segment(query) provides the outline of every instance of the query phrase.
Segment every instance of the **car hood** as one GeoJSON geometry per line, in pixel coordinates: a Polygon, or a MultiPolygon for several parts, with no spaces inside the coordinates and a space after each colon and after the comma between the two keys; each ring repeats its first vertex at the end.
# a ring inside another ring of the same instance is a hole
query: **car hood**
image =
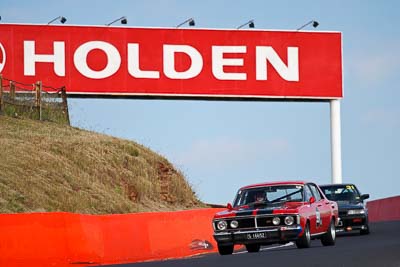
{"type": "Polygon", "coordinates": [[[298,213],[298,207],[305,203],[293,202],[289,203],[285,203],[271,204],[256,206],[258,205],[252,206],[246,206],[236,207],[231,210],[226,209],[220,212],[216,213],[215,218],[232,217],[247,216],[256,215],[279,214],[294,213],[298,213]]]}
{"type": "Polygon", "coordinates": [[[342,201],[336,201],[338,205],[338,209],[341,210],[359,209],[365,208],[362,202],[358,202],[342,201]]]}

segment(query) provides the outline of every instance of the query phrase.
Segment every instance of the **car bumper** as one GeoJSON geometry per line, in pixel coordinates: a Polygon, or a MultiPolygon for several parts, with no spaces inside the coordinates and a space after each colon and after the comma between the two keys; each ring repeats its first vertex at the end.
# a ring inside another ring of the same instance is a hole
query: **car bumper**
{"type": "Polygon", "coordinates": [[[367,216],[364,214],[362,215],[351,215],[341,216],[338,224],[336,228],[338,232],[344,231],[348,231],[366,229],[366,228],[368,224],[368,220],[367,216]]]}
{"type": "Polygon", "coordinates": [[[246,231],[225,232],[219,233],[214,233],[214,238],[218,244],[222,245],[243,244],[269,244],[283,242],[292,241],[297,239],[302,230],[301,226],[290,226],[286,227],[278,227],[271,229],[265,229],[246,231]],[[256,235],[262,233],[266,237],[258,238],[253,238],[255,233],[256,235]]]}

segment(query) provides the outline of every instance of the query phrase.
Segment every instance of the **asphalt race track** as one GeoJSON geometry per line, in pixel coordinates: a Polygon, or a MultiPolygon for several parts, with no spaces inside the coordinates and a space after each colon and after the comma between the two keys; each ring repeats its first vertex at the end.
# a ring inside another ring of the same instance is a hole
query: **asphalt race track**
{"type": "Polygon", "coordinates": [[[344,233],[338,234],[336,241],[336,245],[332,247],[322,247],[320,240],[313,240],[310,249],[297,249],[294,244],[283,245],[275,245],[261,248],[264,249],[258,253],[254,253],[240,252],[233,255],[225,256],[221,256],[218,254],[210,254],[187,259],[161,261],[131,264],[109,265],[107,267],[153,267],[157,266],[166,267],[214,267],[227,266],[231,267],[256,266],[277,266],[281,267],[286,266],[350,266],[365,266],[400,267],[400,221],[393,222],[383,222],[371,224],[371,235],[360,236],[358,233],[344,233]]]}

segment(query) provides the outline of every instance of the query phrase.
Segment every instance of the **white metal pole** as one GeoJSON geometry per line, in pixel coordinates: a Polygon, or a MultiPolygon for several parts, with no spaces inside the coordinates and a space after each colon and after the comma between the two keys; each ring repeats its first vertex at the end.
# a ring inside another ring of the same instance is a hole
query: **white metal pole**
{"type": "Polygon", "coordinates": [[[342,169],[341,146],[341,133],[340,100],[336,99],[330,101],[330,109],[331,131],[331,147],[332,179],[332,183],[335,184],[342,183],[342,169]]]}

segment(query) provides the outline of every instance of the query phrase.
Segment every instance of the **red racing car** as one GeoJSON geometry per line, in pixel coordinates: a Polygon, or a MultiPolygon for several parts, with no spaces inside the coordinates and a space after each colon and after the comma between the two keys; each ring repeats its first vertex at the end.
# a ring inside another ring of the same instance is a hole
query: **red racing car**
{"type": "Polygon", "coordinates": [[[334,245],[336,236],[335,231],[338,220],[338,207],[336,202],[328,200],[316,184],[302,181],[294,181],[292,182],[276,182],[251,185],[241,188],[236,195],[233,206],[228,204],[227,209],[216,214],[213,219],[214,237],[218,244],[218,250],[221,255],[232,254],[235,243],[245,245],[248,252],[259,252],[260,246],[276,243],[282,244],[294,241],[298,248],[308,248],[311,244],[311,239],[320,238],[323,245],[328,246],[334,245]]]}

